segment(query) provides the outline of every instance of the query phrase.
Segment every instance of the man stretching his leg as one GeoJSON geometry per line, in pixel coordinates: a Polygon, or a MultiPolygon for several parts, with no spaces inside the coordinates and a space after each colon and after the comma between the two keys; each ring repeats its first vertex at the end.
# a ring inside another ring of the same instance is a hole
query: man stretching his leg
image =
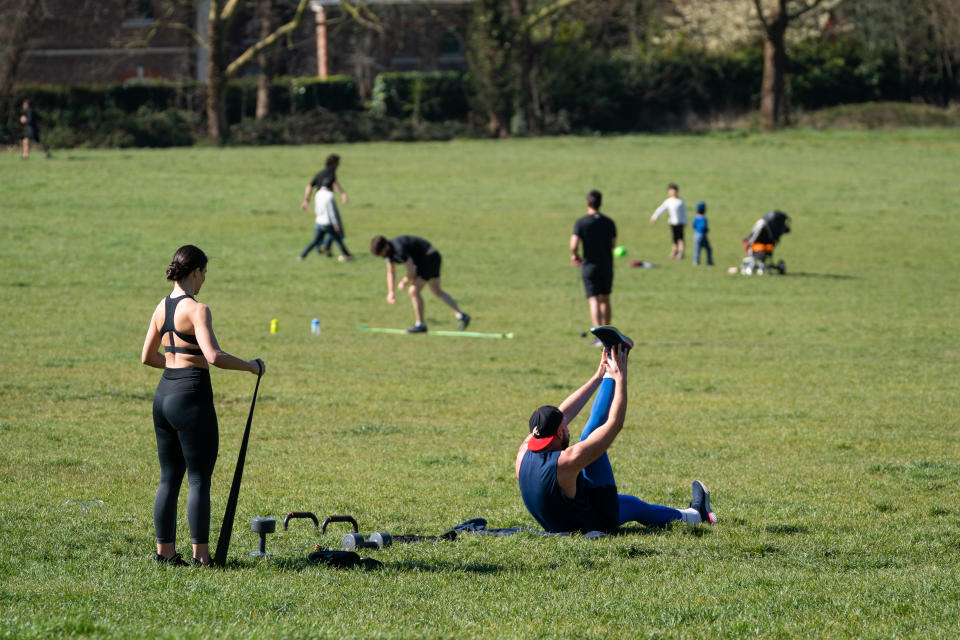
{"type": "Polygon", "coordinates": [[[690,508],[678,509],[647,503],[634,496],[618,493],[610,462],[606,452],[623,426],[627,402],[627,357],[633,342],[612,327],[596,327],[592,330],[604,346],[598,371],[558,407],[546,405],[533,412],[530,419],[530,434],[521,445],[516,460],[516,470],[522,499],[529,512],[548,532],[598,531],[613,532],[622,524],[633,521],[649,526],[662,526],[674,520],[693,525],[717,523],[716,517],[710,510],[708,489],[698,480],[693,482],[690,508]],[[589,418],[577,443],[569,445],[570,434],[568,426],[599,387],[589,418]]]}

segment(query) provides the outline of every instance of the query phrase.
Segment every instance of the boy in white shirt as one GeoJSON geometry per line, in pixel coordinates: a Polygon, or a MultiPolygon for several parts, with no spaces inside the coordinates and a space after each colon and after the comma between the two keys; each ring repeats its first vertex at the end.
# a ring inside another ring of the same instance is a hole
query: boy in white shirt
{"type": "Polygon", "coordinates": [[[668,219],[672,235],[672,251],[669,258],[678,259],[683,259],[685,247],[684,240],[684,229],[686,222],[686,210],[684,200],[678,197],[679,189],[677,183],[669,183],[668,188],[668,196],[652,215],[650,221],[652,225],[664,212],[669,212],[668,219]]]}

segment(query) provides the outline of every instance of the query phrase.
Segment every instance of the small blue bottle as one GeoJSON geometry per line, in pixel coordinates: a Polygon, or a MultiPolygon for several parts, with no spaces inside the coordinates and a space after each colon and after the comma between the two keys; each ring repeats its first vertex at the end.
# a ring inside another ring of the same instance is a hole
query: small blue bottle
{"type": "Polygon", "coordinates": [[[311,333],[314,335],[320,335],[320,324],[319,319],[315,318],[311,322],[311,333]]]}

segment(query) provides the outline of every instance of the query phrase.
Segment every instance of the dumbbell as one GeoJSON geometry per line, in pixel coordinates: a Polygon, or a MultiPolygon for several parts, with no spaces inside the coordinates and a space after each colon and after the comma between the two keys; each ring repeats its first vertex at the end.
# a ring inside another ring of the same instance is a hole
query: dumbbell
{"type": "Polygon", "coordinates": [[[352,516],[346,515],[330,515],[325,518],[321,528],[321,535],[325,534],[326,529],[329,524],[337,522],[346,522],[351,524],[355,534],[359,531],[356,520],[352,516]]]}
{"type": "Polygon", "coordinates": [[[275,532],[276,524],[276,519],[265,517],[254,517],[252,521],[251,531],[258,533],[260,537],[259,542],[259,551],[251,552],[249,556],[256,557],[269,557],[273,554],[266,553],[265,548],[266,534],[275,532]]]}
{"type": "Polygon", "coordinates": [[[392,538],[389,533],[383,532],[376,532],[370,535],[369,540],[366,540],[363,535],[356,532],[345,535],[342,539],[342,550],[352,550],[360,548],[382,548],[391,546],[392,542],[392,538]]]}
{"type": "Polygon", "coordinates": [[[303,518],[312,520],[314,524],[315,529],[318,528],[319,524],[317,517],[312,512],[300,511],[295,511],[287,514],[284,519],[283,524],[283,530],[288,530],[288,525],[291,519],[303,518]]]}

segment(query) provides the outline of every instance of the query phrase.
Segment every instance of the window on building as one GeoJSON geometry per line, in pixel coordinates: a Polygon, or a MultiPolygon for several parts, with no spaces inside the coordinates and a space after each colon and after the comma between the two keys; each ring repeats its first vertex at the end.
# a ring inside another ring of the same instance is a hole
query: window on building
{"type": "Polygon", "coordinates": [[[452,30],[448,30],[441,39],[440,48],[440,55],[443,57],[462,57],[463,53],[460,39],[457,33],[452,30]]]}
{"type": "Polygon", "coordinates": [[[125,0],[124,15],[123,26],[139,26],[150,25],[154,23],[156,17],[155,13],[154,0],[125,0]]]}
{"type": "Polygon", "coordinates": [[[461,39],[456,31],[449,29],[440,40],[440,54],[438,58],[438,63],[442,65],[459,64],[464,61],[463,49],[461,39]]]}

